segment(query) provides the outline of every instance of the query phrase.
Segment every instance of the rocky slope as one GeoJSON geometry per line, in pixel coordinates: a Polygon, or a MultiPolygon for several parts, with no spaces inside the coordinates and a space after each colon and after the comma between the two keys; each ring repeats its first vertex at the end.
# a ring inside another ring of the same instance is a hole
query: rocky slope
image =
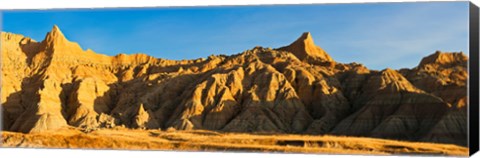
{"type": "Polygon", "coordinates": [[[143,54],[109,56],[98,54],[90,50],[84,50],[76,43],[68,41],[58,27],[54,26],[42,42],[37,42],[21,35],[2,32],[1,36],[2,72],[2,85],[1,98],[4,130],[28,133],[37,132],[71,126],[87,130],[124,126],[128,128],[153,129],[162,129],[173,128],[180,130],[199,129],[229,132],[321,134],[331,134],[459,144],[467,145],[466,99],[467,57],[461,53],[446,53],[438,52],[423,59],[418,66],[412,69],[393,70],[388,68],[380,71],[370,70],[364,66],[356,63],[344,64],[335,62],[323,49],[315,45],[310,33],[305,33],[291,45],[276,49],[258,47],[230,56],[220,55],[192,60],[183,60],[179,61],[159,59],[143,54]]]}

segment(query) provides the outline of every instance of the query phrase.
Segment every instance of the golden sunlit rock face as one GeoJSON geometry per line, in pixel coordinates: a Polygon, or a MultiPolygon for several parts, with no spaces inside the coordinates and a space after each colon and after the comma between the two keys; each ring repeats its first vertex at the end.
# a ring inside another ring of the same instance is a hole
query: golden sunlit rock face
{"type": "Polygon", "coordinates": [[[437,52],[422,59],[417,68],[394,70],[387,68],[381,71],[371,70],[360,64],[355,63],[345,64],[336,62],[321,48],[314,43],[310,33],[305,33],[290,45],[276,49],[257,47],[232,56],[212,55],[205,59],[183,60],[176,61],[156,58],[143,54],[107,56],[83,49],[76,43],[69,41],[55,25],[41,43],[14,33],[1,32],[2,81],[1,101],[3,112],[3,130],[27,133],[33,133],[70,127],[88,130],[120,126],[128,128],[143,129],[210,130],[224,132],[306,134],[321,135],[325,134],[382,138],[401,140],[467,145],[467,110],[466,91],[468,58],[464,54],[437,52]]]}

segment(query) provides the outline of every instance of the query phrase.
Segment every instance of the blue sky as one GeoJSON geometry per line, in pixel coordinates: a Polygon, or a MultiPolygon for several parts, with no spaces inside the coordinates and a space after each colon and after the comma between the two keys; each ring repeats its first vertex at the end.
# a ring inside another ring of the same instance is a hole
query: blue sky
{"type": "Polygon", "coordinates": [[[392,3],[346,4],[296,5],[258,6],[185,7],[102,9],[2,11],[2,31],[17,33],[41,41],[56,23],[69,40],[77,42],[85,49],[89,48],[99,53],[110,55],[121,53],[145,53],[159,58],[176,59],[193,59],[207,56],[213,54],[235,54],[257,46],[276,48],[290,44],[304,32],[311,32],[316,44],[322,47],[337,61],[345,63],[352,62],[362,63],[371,69],[398,68],[410,68],[416,66],[423,57],[433,53],[437,50],[446,51],[462,51],[468,54],[468,2],[426,2],[422,3],[392,3]]]}

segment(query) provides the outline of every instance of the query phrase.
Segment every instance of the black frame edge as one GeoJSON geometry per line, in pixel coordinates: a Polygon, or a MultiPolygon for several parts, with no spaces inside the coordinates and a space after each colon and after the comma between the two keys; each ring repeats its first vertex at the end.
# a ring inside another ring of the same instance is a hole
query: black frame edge
{"type": "Polygon", "coordinates": [[[476,153],[479,149],[479,8],[474,4],[470,1],[469,8],[469,61],[469,114],[469,133],[468,137],[469,151],[470,156],[476,153]]]}

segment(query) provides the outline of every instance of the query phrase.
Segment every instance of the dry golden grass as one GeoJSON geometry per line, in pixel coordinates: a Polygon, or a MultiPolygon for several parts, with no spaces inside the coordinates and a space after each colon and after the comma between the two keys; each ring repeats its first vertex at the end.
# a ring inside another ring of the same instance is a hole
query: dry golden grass
{"type": "Polygon", "coordinates": [[[354,137],[332,136],[287,135],[247,134],[233,133],[219,133],[211,131],[198,130],[188,131],[135,130],[120,128],[114,129],[102,129],[87,133],[84,133],[74,129],[66,129],[47,132],[27,134],[8,132],[2,132],[2,147],[28,147],[51,148],[77,148],[100,149],[123,149],[146,150],[176,150],[199,151],[245,151],[268,152],[307,153],[324,153],[347,154],[416,154],[468,156],[468,148],[455,145],[398,141],[381,139],[354,137]]]}

